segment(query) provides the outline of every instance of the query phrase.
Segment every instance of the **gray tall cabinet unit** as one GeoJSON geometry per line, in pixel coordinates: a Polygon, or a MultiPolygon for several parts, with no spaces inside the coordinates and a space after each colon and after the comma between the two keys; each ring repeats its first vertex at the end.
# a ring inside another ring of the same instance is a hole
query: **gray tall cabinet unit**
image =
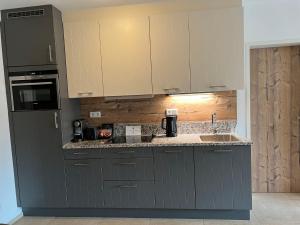
{"type": "Polygon", "coordinates": [[[21,208],[66,208],[64,164],[62,149],[63,144],[70,140],[72,136],[72,125],[71,121],[79,116],[79,104],[77,100],[69,100],[68,97],[65,56],[63,27],[61,13],[58,9],[50,5],[6,10],[1,10],[1,33],[6,86],[8,103],[10,126],[11,140],[13,153],[14,167],[18,204],[21,208]],[[60,107],[53,110],[20,111],[16,112],[12,111],[11,95],[9,85],[9,74],[13,73],[35,71],[47,71],[57,71],[59,82],[59,95],[60,107]]]}

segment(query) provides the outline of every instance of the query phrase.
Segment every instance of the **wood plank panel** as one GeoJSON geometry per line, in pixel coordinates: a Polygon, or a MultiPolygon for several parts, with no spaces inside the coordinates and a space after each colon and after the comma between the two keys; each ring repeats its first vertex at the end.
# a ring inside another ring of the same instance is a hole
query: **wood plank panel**
{"type": "Polygon", "coordinates": [[[97,126],[102,123],[159,123],[164,116],[165,118],[165,110],[168,108],[177,108],[179,113],[179,121],[206,121],[211,119],[211,115],[213,112],[217,112],[217,118],[221,120],[236,120],[237,116],[236,101],[236,91],[229,91],[227,92],[220,92],[213,94],[201,94],[193,96],[175,96],[158,95],[153,98],[148,99],[128,100],[123,100],[107,101],[103,98],[91,98],[81,99],[81,114],[82,118],[86,119],[89,124],[97,126]],[[103,117],[96,119],[89,118],[89,113],[93,111],[101,111],[103,117]]]}
{"type": "Polygon", "coordinates": [[[253,148],[252,160],[253,188],[253,192],[300,192],[300,186],[299,146],[299,122],[298,117],[300,114],[300,79],[299,75],[300,71],[300,47],[294,47],[271,48],[265,49],[256,49],[251,51],[251,121],[252,139],[254,143],[253,148]]]}

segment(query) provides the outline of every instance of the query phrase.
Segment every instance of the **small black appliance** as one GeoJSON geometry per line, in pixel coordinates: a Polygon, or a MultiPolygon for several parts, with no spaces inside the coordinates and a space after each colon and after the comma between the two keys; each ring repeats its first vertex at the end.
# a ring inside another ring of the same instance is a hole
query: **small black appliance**
{"type": "Polygon", "coordinates": [[[80,119],[78,120],[73,121],[73,137],[74,137],[72,141],[75,142],[83,141],[84,137],[84,132],[83,132],[85,128],[84,122],[85,121],[80,119]]]}
{"type": "Polygon", "coordinates": [[[169,137],[176,137],[177,135],[177,116],[167,116],[167,117],[162,119],[162,123],[161,125],[162,129],[166,130],[166,136],[169,137]]]}

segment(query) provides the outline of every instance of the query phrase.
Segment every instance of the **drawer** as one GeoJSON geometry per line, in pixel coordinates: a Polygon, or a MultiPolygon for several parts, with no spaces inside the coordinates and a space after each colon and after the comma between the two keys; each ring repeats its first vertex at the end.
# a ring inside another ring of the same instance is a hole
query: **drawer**
{"type": "Polygon", "coordinates": [[[128,158],[126,159],[105,159],[104,161],[104,165],[103,172],[104,180],[154,180],[154,173],[153,158],[128,158]]]}
{"type": "Polygon", "coordinates": [[[104,204],[106,208],[155,208],[155,201],[154,182],[148,181],[104,181],[104,204]]]}
{"type": "Polygon", "coordinates": [[[153,158],[153,153],[151,148],[150,147],[142,148],[129,148],[126,147],[122,148],[113,148],[103,149],[102,151],[105,156],[103,157],[108,158],[120,158],[118,159],[127,158],[153,158]]]}
{"type": "Polygon", "coordinates": [[[101,149],[65,149],[64,152],[64,158],[67,159],[75,160],[80,159],[98,159],[103,158],[103,155],[101,149]]]}

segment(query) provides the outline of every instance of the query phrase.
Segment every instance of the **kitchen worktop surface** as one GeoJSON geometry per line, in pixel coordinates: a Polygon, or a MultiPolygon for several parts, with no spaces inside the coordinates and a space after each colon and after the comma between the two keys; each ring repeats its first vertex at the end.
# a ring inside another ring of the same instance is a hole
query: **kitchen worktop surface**
{"type": "Polygon", "coordinates": [[[233,145],[251,145],[252,142],[244,138],[239,137],[240,136],[235,135],[240,141],[222,141],[208,142],[204,142],[200,139],[200,135],[204,134],[181,134],[176,137],[157,136],[153,138],[152,142],[144,143],[117,143],[119,144],[113,143],[108,144],[98,140],[92,141],[85,141],[74,143],[71,142],[64,145],[62,149],[80,149],[103,148],[113,148],[134,147],[153,147],[176,146],[211,146],[228,145],[232,146],[233,145]]]}

